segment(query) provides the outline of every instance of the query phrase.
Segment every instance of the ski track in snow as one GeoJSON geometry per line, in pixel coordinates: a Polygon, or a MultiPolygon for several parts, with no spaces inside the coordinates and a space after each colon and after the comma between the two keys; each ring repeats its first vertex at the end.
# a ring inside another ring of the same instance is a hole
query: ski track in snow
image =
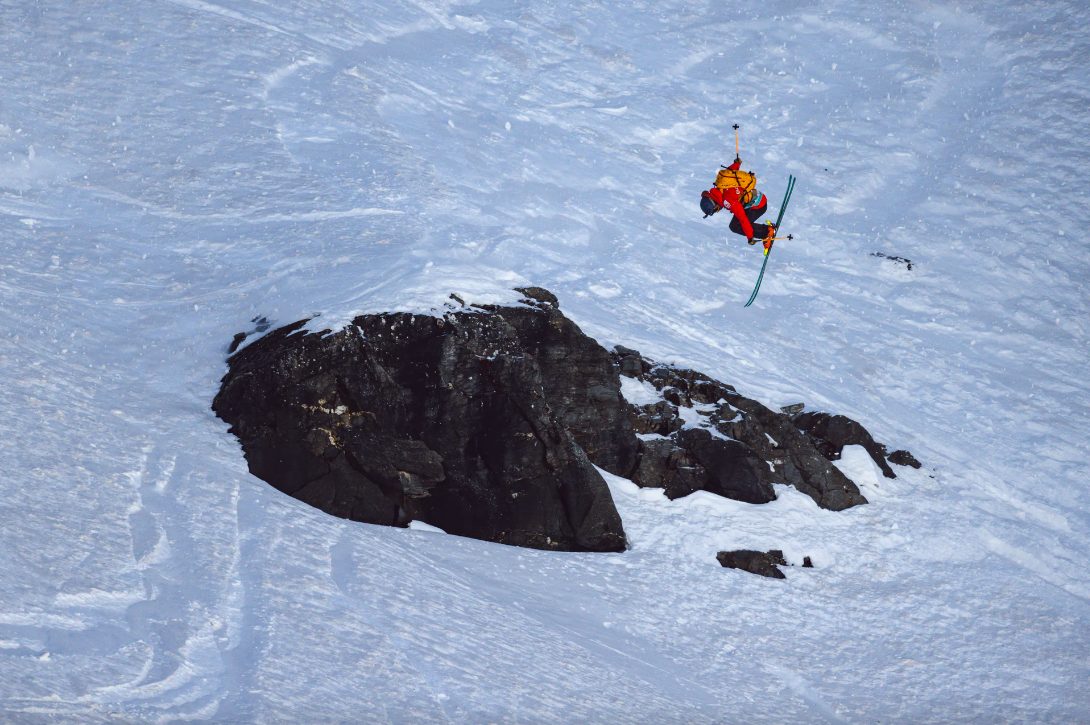
{"type": "Polygon", "coordinates": [[[1090,131],[1090,10],[1076,2],[1004,2],[986,8],[830,3],[808,10],[783,2],[735,12],[703,3],[559,4],[420,2],[270,4],[245,0],[124,1],[98,6],[0,2],[4,102],[0,106],[0,375],[3,379],[0,494],[0,711],[7,719],[450,722],[811,722],[1088,721],[1090,589],[1080,555],[1089,549],[1087,331],[1087,136],[1090,131]],[[311,329],[335,328],[363,311],[450,309],[452,291],[471,301],[505,301],[523,284],[547,286],[589,335],[718,377],[772,407],[799,402],[859,419],[880,441],[913,451],[926,467],[885,480],[861,450],[847,449],[838,465],[859,484],[872,504],[833,514],[786,486],[764,507],[697,494],[675,502],[606,474],[633,547],[619,556],[522,551],[425,531],[399,531],[332,520],[249,477],[237,443],[209,410],[231,336],[261,314],[277,325],[316,315],[311,329]],[[742,123],[742,156],[775,204],[790,172],[800,183],[785,222],[797,239],[777,246],[757,303],[742,310],[761,260],[718,219],[701,220],[694,200],[733,151],[730,123],[742,123]],[[779,583],[718,567],[716,550],[779,547],[793,565],[779,583]]]}

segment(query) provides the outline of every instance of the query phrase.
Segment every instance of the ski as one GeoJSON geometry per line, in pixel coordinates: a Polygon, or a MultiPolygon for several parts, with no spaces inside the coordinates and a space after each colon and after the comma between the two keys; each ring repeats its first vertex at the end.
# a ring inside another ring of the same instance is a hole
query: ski
{"type": "MultiPolygon", "coordinates": [[[[751,306],[758,294],[766,269],[769,255],[775,242],[775,237],[767,250],[764,250],[764,259],[754,288],[748,300],[744,306],[747,307],[751,306]]],[[[787,205],[792,194],[796,179],[793,175],[789,175],[788,182],[783,201],[781,203],[779,214],[775,223],[775,228],[778,232],[787,205]]]]}

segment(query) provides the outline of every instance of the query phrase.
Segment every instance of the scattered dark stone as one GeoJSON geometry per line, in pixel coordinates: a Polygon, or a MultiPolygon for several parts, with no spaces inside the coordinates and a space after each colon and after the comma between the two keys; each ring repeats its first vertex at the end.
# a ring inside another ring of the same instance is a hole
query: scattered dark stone
{"type": "Polygon", "coordinates": [[[787,415],[792,416],[802,412],[805,408],[805,403],[797,403],[781,407],[780,411],[787,415]]]}
{"type": "Polygon", "coordinates": [[[871,435],[861,424],[844,416],[818,412],[798,414],[793,418],[795,425],[805,432],[817,442],[818,447],[829,460],[839,460],[844,447],[848,445],[861,445],[866,449],[872,459],[881,469],[886,478],[897,478],[895,474],[886,461],[886,447],[875,441],[871,435]]]}
{"type": "Polygon", "coordinates": [[[899,450],[889,453],[888,460],[896,465],[907,466],[917,469],[921,468],[922,464],[907,450],[899,450]]]}
{"type": "Polygon", "coordinates": [[[805,556],[803,560],[802,568],[813,568],[813,564],[810,556],[805,556]]]}
{"type": "Polygon", "coordinates": [[[913,264],[910,260],[903,257],[888,255],[882,252],[873,252],[870,256],[886,259],[905,266],[908,271],[913,270],[913,264]]]}
{"type": "Polygon", "coordinates": [[[781,550],[771,550],[767,552],[761,552],[753,550],[737,550],[735,551],[722,551],[717,554],[717,559],[723,567],[738,569],[770,578],[785,579],[786,577],[778,567],[788,565],[781,550]]]}

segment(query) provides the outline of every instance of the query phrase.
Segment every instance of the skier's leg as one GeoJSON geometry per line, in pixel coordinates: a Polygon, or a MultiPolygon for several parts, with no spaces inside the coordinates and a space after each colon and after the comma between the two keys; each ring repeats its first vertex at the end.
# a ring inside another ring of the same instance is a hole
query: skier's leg
{"type": "MultiPolygon", "coordinates": [[[[755,239],[763,239],[768,234],[768,226],[764,224],[755,224],[756,220],[762,216],[767,209],[767,203],[763,203],[757,206],[745,209],[745,213],[753,228],[755,239]]],[[[730,230],[737,234],[745,236],[745,233],[737,217],[732,217],[729,226],[730,230]]]]}
{"type": "Polygon", "coordinates": [[[755,239],[761,240],[768,236],[770,228],[767,224],[762,224],[756,223],[757,219],[764,215],[767,210],[767,204],[765,203],[746,210],[746,214],[750,221],[753,227],[755,239]]]}

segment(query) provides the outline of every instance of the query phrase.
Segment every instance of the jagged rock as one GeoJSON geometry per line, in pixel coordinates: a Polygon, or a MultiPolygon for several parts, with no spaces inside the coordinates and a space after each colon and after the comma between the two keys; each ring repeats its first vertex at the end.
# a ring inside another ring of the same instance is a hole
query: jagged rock
{"type": "Polygon", "coordinates": [[[734,388],[695,371],[656,364],[645,360],[644,362],[648,369],[646,377],[657,389],[673,391],[667,398],[672,404],[690,407],[701,404],[714,404],[737,392],[734,388]]]}
{"type": "Polygon", "coordinates": [[[889,453],[888,460],[897,465],[907,466],[917,469],[921,468],[922,464],[907,450],[899,450],[889,453]]]}
{"type": "Polygon", "coordinates": [[[516,290],[524,295],[527,299],[546,304],[555,308],[559,308],[559,301],[554,294],[544,288],[533,286],[534,287],[516,288],[516,290]]]}
{"type": "Polygon", "coordinates": [[[861,424],[842,415],[833,415],[821,412],[811,412],[797,415],[793,419],[796,426],[807,433],[818,442],[818,446],[828,460],[838,460],[841,456],[844,447],[848,445],[860,445],[864,447],[872,459],[888,479],[897,477],[886,461],[886,447],[876,441],[861,424]]]}
{"type": "Polygon", "coordinates": [[[636,467],[638,446],[627,401],[621,395],[619,378],[610,353],[559,312],[556,306],[551,303],[545,308],[513,307],[488,308],[510,325],[522,350],[534,360],[540,370],[545,396],[551,409],[595,464],[616,475],[629,477],[636,467]]]}
{"type": "Polygon", "coordinates": [[[697,461],[707,473],[701,489],[726,497],[750,503],[766,503],[777,498],[766,474],[768,470],[767,466],[752,449],[739,441],[726,439],[712,434],[709,430],[701,428],[689,428],[679,431],[677,442],[697,461]]]}
{"type": "Polygon", "coordinates": [[[668,436],[681,429],[684,424],[678,414],[677,406],[664,400],[657,403],[641,406],[631,406],[630,417],[633,428],[638,434],[652,434],[664,436],[668,436]]]}
{"type": "Polygon", "coordinates": [[[637,377],[648,371],[644,366],[644,361],[638,352],[629,348],[617,344],[614,349],[614,356],[619,368],[620,374],[631,377],[637,377]]]}
{"type": "Polygon", "coordinates": [[[772,467],[763,473],[768,481],[787,483],[814,499],[821,507],[833,510],[841,510],[867,502],[856,485],[828,461],[810,437],[796,428],[789,416],[774,412],[758,402],[733,393],[728,398],[731,407],[738,410],[740,414],[718,426],[720,431],[747,444],[763,459],[772,463],[772,467]]]}
{"type": "Polygon", "coordinates": [[[639,464],[632,480],[645,487],[663,488],[669,499],[681,498],[705,487],[710,477],[708,471],[696,461],[689,451],[667,438],[641,441],[639,464]]]}
{"type": "Polygon", "coordinates": [[[770,578],[785,579],[786,577],[778,567],[788,565],[781,550],[771,550],[767,552],[763,552],[752,550],[738,550],[734,551],[720,551],[717,555],[717,559],[723,567],[738,569],[770,578]]]}
{"type": "Polygon", "coordinates": [[[813,440],[793,424],[790,415],[778,413],[740,394],[733,387],[693,371],[653,363],[632,350],[616,350],[613,357],[619,368],[642,371],[633,377],[653,384],[664,400],[649,405],[633,406],[634,427],[641,433],[655,433],[668,437],[672,445],[643,446],[640,462],[632,480],[644,487],[663,487],[670,498],[687,495],[694,490],[705,490],[743,501],[759,503],[775,499],[772,483],[787,483],[813,498],[822,507],[839,510],[867,502],[853,482],[831,464],[813,440]],[[704,420],[704,426],[686,426],[678,413],[683,407],[704,420]]]}
{"type": "MultiPolygon", "coordinates": [[[[566,368],[560,355],[550,359],[546,340],[531,354],[527,342],[539,333],[570,351],[576,368],[593,356],[592,343],[557,311],[527,309],[452,313],[442,318],[401,314],[359,316],[346,330],[330,335],[303,333],[304,321],[276,330],[235,354],[212,407],[240,439],[252,473],[287,493],[335,515],[365,522],[402,526],[416,518],[455,534],[529,547],[568,550],[617,551],[625,549],[624,530],[606,485],[551,406],[545,390],[554,390],[575,424],[582,423],[570,382],[545,379],[566,368]]],[[[599,402],[619,386],[615,379],[587,397],[599,402]]],[[[608,354],[598,347],[597,358],[610,369],[608,354]]],[[[630,455],[634,466],[636,439],[631,434],[630,455]]],[[[610,460],[621,461],[625,454],[613,450],[610,460]]],[[[627,411],[617,411],[618,418],[627,424],[627,411]]]]}

